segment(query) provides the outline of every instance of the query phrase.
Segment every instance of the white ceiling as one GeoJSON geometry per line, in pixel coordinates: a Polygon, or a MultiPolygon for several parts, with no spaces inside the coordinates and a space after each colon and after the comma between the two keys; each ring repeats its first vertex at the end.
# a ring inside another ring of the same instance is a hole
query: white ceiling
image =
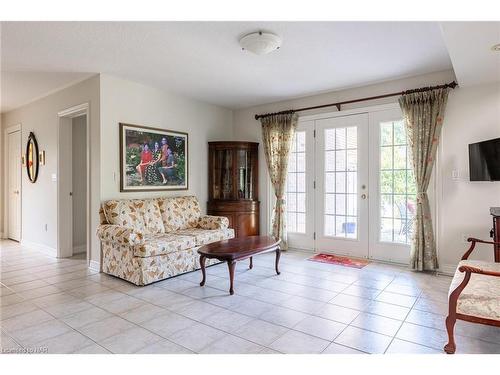
{"type": "Polygon", "coordinates": [[[94,74],[82,73],[70,73],[66,72],[62,73],[50,72],[24,72],[2,71],[1,80],[2,91],[1,92],[1,108],[2,112],[7,111],[22,105],[26,104],[44,96],[92,76],[94,74]]]}
{"type": "Polygon", "coordinates": [[[154,22],[2,22],[2,110],[13,108],[41,95],[42,90],[51,91],[82,77],[81,73],[107,73],[175,92],[207,102],[231,108],[240,108],[314,93],[364,85],[381,81],[445,70],[452,67],[439,24],[435,22],[154,22]],[[238,44],[239,37],[255,30],[273,31],[283,38],[282,49],[265,56],[257,56],[241,50],[238,44]],[[21,73],[31,73],[25,79],[21,73]]]}
{"type": "Polygon", "coordinates": [[[491,82],[500,82],[500,52],[495,52],[491,50],[492,46],[500,43],[500,22],[447,22],[442,24],[443,35],[452,61],[455,74],[461,86],[466,86],[491,82]]]}

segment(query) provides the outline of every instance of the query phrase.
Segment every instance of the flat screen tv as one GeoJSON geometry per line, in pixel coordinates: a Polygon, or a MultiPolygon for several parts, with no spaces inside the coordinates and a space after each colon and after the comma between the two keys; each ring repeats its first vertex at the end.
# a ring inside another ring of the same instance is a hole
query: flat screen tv
{"type": "Polygon", "coordinates": [[[500,181],[500,138],[498,138],[476,143],[469,144],[469,163],[470,181],[500,181]]]}

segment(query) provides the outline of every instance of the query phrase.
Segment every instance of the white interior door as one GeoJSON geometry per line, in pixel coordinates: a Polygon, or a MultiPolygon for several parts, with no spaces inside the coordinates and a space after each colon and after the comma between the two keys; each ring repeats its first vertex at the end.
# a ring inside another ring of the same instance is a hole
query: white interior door
{"type": "Polygon", "coordinates": [[[58,201],[59,207],[58,224],[59,230],[58,257],[69,257],[73,255],[73,220],[72,207],[73,207],[72,198],[72,118],[60,118],[59,135],[59,144],[58,167],[59,172],[58,181],[58,201]]]}
{"type": "Polygon", "coordinates": [[[13,240],[20,241],[21,237],[21,175],[22,171],[21,158],[22,153],[21,146],[21,130],[8,133],[7,140],[7,150],[8,160],[7,164],[8,188],[8,199],[7,203],[8,217],[8,230],[7,237],[13,240]]]}
{"type": "Polygon", "coordinates": [[[368,257],[368,224],[369,220],[368,213],[368,114],[355,115],[322,119],[315,121],[316,136],[315,149],[315,170],[316,180],[315,199],[316,251],[342,254],[358,257],[368,257]]]}
{"type": "Polygon", "coordinates": [[[370,113],[370,195],[370,234],[369,257],[373,259],[407,264],[409,260],[410,245],[413,232],[413,222],[416,209],[416,189],[411,162],[410,151],[407,142],[406,132],[402,114],[399,109],[393,109],[370,113]]]}

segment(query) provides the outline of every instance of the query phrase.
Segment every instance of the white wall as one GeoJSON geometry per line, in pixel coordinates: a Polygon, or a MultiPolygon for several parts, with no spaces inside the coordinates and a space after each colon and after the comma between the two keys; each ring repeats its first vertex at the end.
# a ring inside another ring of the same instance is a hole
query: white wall
{"type": "MultiPolygon", "coordinates": [[[[34,184],[29,181],[24,169],[22,173],[22,239],[25,243],[35,245],[48,251],[55,253],[57,246],[57,182],[52,181],[52,174],[57,174],[58,133],[59,119],[57,113],[65,109],[87,102],[90,106],[91,164],[92,173],[91,178],[91,229],[94,233],[99,221],[100,171],[100,130],[99,76],[95,76],[89,79],[40,99],[20,108],[2,114],[2,129],[17,124],[22,124],[22,132],[23,148],[30,131],[34,132],[37,138],[40,150],[46,150],[46,166],[40,166],[38,181],[34,184]]],[[[96,259],[99,253],[99,245],[96,237],[92,235],[92,252],[91,259],[96,259]]]]}
{"type": "Polygon", "coordinates": [[[86,233],[87,229],[86,225],[87,211],[87,162],[86,158],[87,154],[86,149],[86,115],[72,118],[72,196],[73,228],[72,232],[73,240],[73,248],[81,251],[85,251],[87,242],[86,233]]]}
{"type": "Polygon", "coordinates": [[[101,197],[102,201],[114,198],[133,198],[152,197],[170,195],[196,195],[199,199],[203,210],[205,210],[208,193],[208,179],[207,175],[208,161],[208,141],[223,140],[230,140],[232,136],[232,111],[219,107],[183,97],[137,83],[106,75],[101,75],[101,190],[101,197]],[[187,132],[189,136],[188,146],[189,158],[189,191],[135,192],[120,193],[119,176],[119,122],[187,132]]]}
{"type": "MultiPolygon", "coordinates": [[[[479,140],[500,136],[500,96],[496,85],[472,88],[456,89],[450,95],[441,143],[441,154],[439,173],[443,177],[438,188],[438,234],[439,238],[438,247],[440,263],[444,267],[456,264],[464,251],[464,246],[461,242],[461,232],[474,234],[487,239],[491,221],[489,214],[489,206],[500,205],[500,183],[471,183],[467,181],[451,181],[451,169],[456,168],[466,172],[468,167],[467,144],[479,140]]],[[[403,79],[357,88],[321,94],[277,103],[273,103],[235,111],[233,128],[236,140],[254,141],[262,143],[260,123],[254,119],[253,115],[352,99],[400,91],[413,88],[446,83],[455,79],[452,70],[432,74],[403,79]]],[[[269,225],[267,214],[270,208],[266,193],[270,187],[262,147],[259,156],[259,167],[261,171],[259,185],[261,208],[261,233],[266,233],[269,225]]],[[[397,96],[368,102],[346,105],[342,109],[350,109],[397,102],[397,96]]],[[[329,108],[301,113],[308,114],[333,111],[329,108]]]]}
{"type": "MultiPolygon", "coordinates": [[[[462,235],[471,236],[489,240],[489,231],[492,226],[492,219],[489,213],[489,208],[493,206],[500,206],[500,182],[470,182],[468,167],[468,144],[488,139],[500,137],[500,83],[495,83],[456,89],[450,94],[444,121],[439,159],[440,193],[438,209],[439,221],[439,240],[438,244],[440,265],[445,271],[458,262],[467,245],[462,242],[462,235]],[[460,171],[460,180],[452,180],[452,173],[454,169],[460,171]]],[[[472,258],[477,259],[491,260],[493,255],[492,246],[480,246],[473,254],[472,258]]]]}

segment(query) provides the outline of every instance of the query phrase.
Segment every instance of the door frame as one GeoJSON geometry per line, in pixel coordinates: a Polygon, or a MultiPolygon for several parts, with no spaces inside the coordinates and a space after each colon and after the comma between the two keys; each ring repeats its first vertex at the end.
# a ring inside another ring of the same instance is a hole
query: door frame
{"type": "MultiPolygon", "coordinates": [[[[4,195],[3,199],[4,203],[4,228],[3,226],[4,233],[2,233],[0,237],[4,238],[8,238],[9,228],[9,212],[8,181],[8,177],[7,175],[9,159],[8,150],[8,138],[9,134],[14,132],[19,131],[21,136],[21,153],[23,149],[22,134],[22,124],[20,123],[15,125],[8,127],[4,130],[4,140],[3,144],[4,148],[4,162],[3,169],[5,178],[3,186],[4,190],[4,195]]],[[[21,224],[20,227],[20,242],[22,239],[22,176],[22,163],[21,165],[21,171],[20,192],[19,197],[20,195],[19,215],[21,224]]]]}
{"type": "MultiPolygon", "coordinates": [[[[396,102],[350,109],[340,111],[326,112],[316,114],[304,115],[299,115],[299,122],[313,121],[322,119],[367,113],[369,117],[369,134],[370,132],[371,121],[370,117],[377,112],[392,110],[399,110],[401,106],[396,102]]],[[[431,208],[434,226],[439,229],[438,201],[440,197],[439,193],[441,189],[440,184],[440,176],[436,172],[440,165],[439,154],[442,148],[440,144],[438,147],[438,154],[435,167],[434,166],[433,175],[436,174],[432,179],[433,180],[429,188],[430,194],[435,197],[431,203],[431,208]]],[[[267,183],[269,187],[269,198],[273,197],[270,183],[269,182],[269,178],[267,175],[267,183]]],[[[435,229],[436,244],[439,240],[439,231],[435,229]]],[[[387,262],[387,260],[382,260],[374,259],[374,261],[381,262],[387,262]]],[[[315,243],[313,242],[314,252],[317,252],[315,243]]],[[[272,206],[272,200],[269,200],[269,206],[272,206]]],[[[290,247],[295,248],[294,244],[291,242],[290,247]]],[[[270,208],[269,213],[269,221],[270,219],[270,214],[272,210],[270,208]]],[[[370,186],[372,182],[370,178],[370,186]]],[[[371,232],[370,227],[369,230],[371,232]]]]}
{"type": "Polygon", "coordinates": [[[90,153],[91,149],[90,142],[90,106],[89,101],[58,112],[57,117],[58,122],[57,135],[58,144],[57,151],[57,210],[57,224],[58,228],[57,235],[57,257],[60,258],[74,255],[72,254],[65,253],[61,246],[65,238],[65,233],[61,231],[62,215],[61,194],[60,163],[61,154],[60,153],[60,145],[61,141],[60,132],[61,126],[67,126],[65,119],[66,120],[85,115],[86,117],[86,200],[86,255],[87,265],[90,266],[91,230],[91,214],[90,175],[90,153]]]}

